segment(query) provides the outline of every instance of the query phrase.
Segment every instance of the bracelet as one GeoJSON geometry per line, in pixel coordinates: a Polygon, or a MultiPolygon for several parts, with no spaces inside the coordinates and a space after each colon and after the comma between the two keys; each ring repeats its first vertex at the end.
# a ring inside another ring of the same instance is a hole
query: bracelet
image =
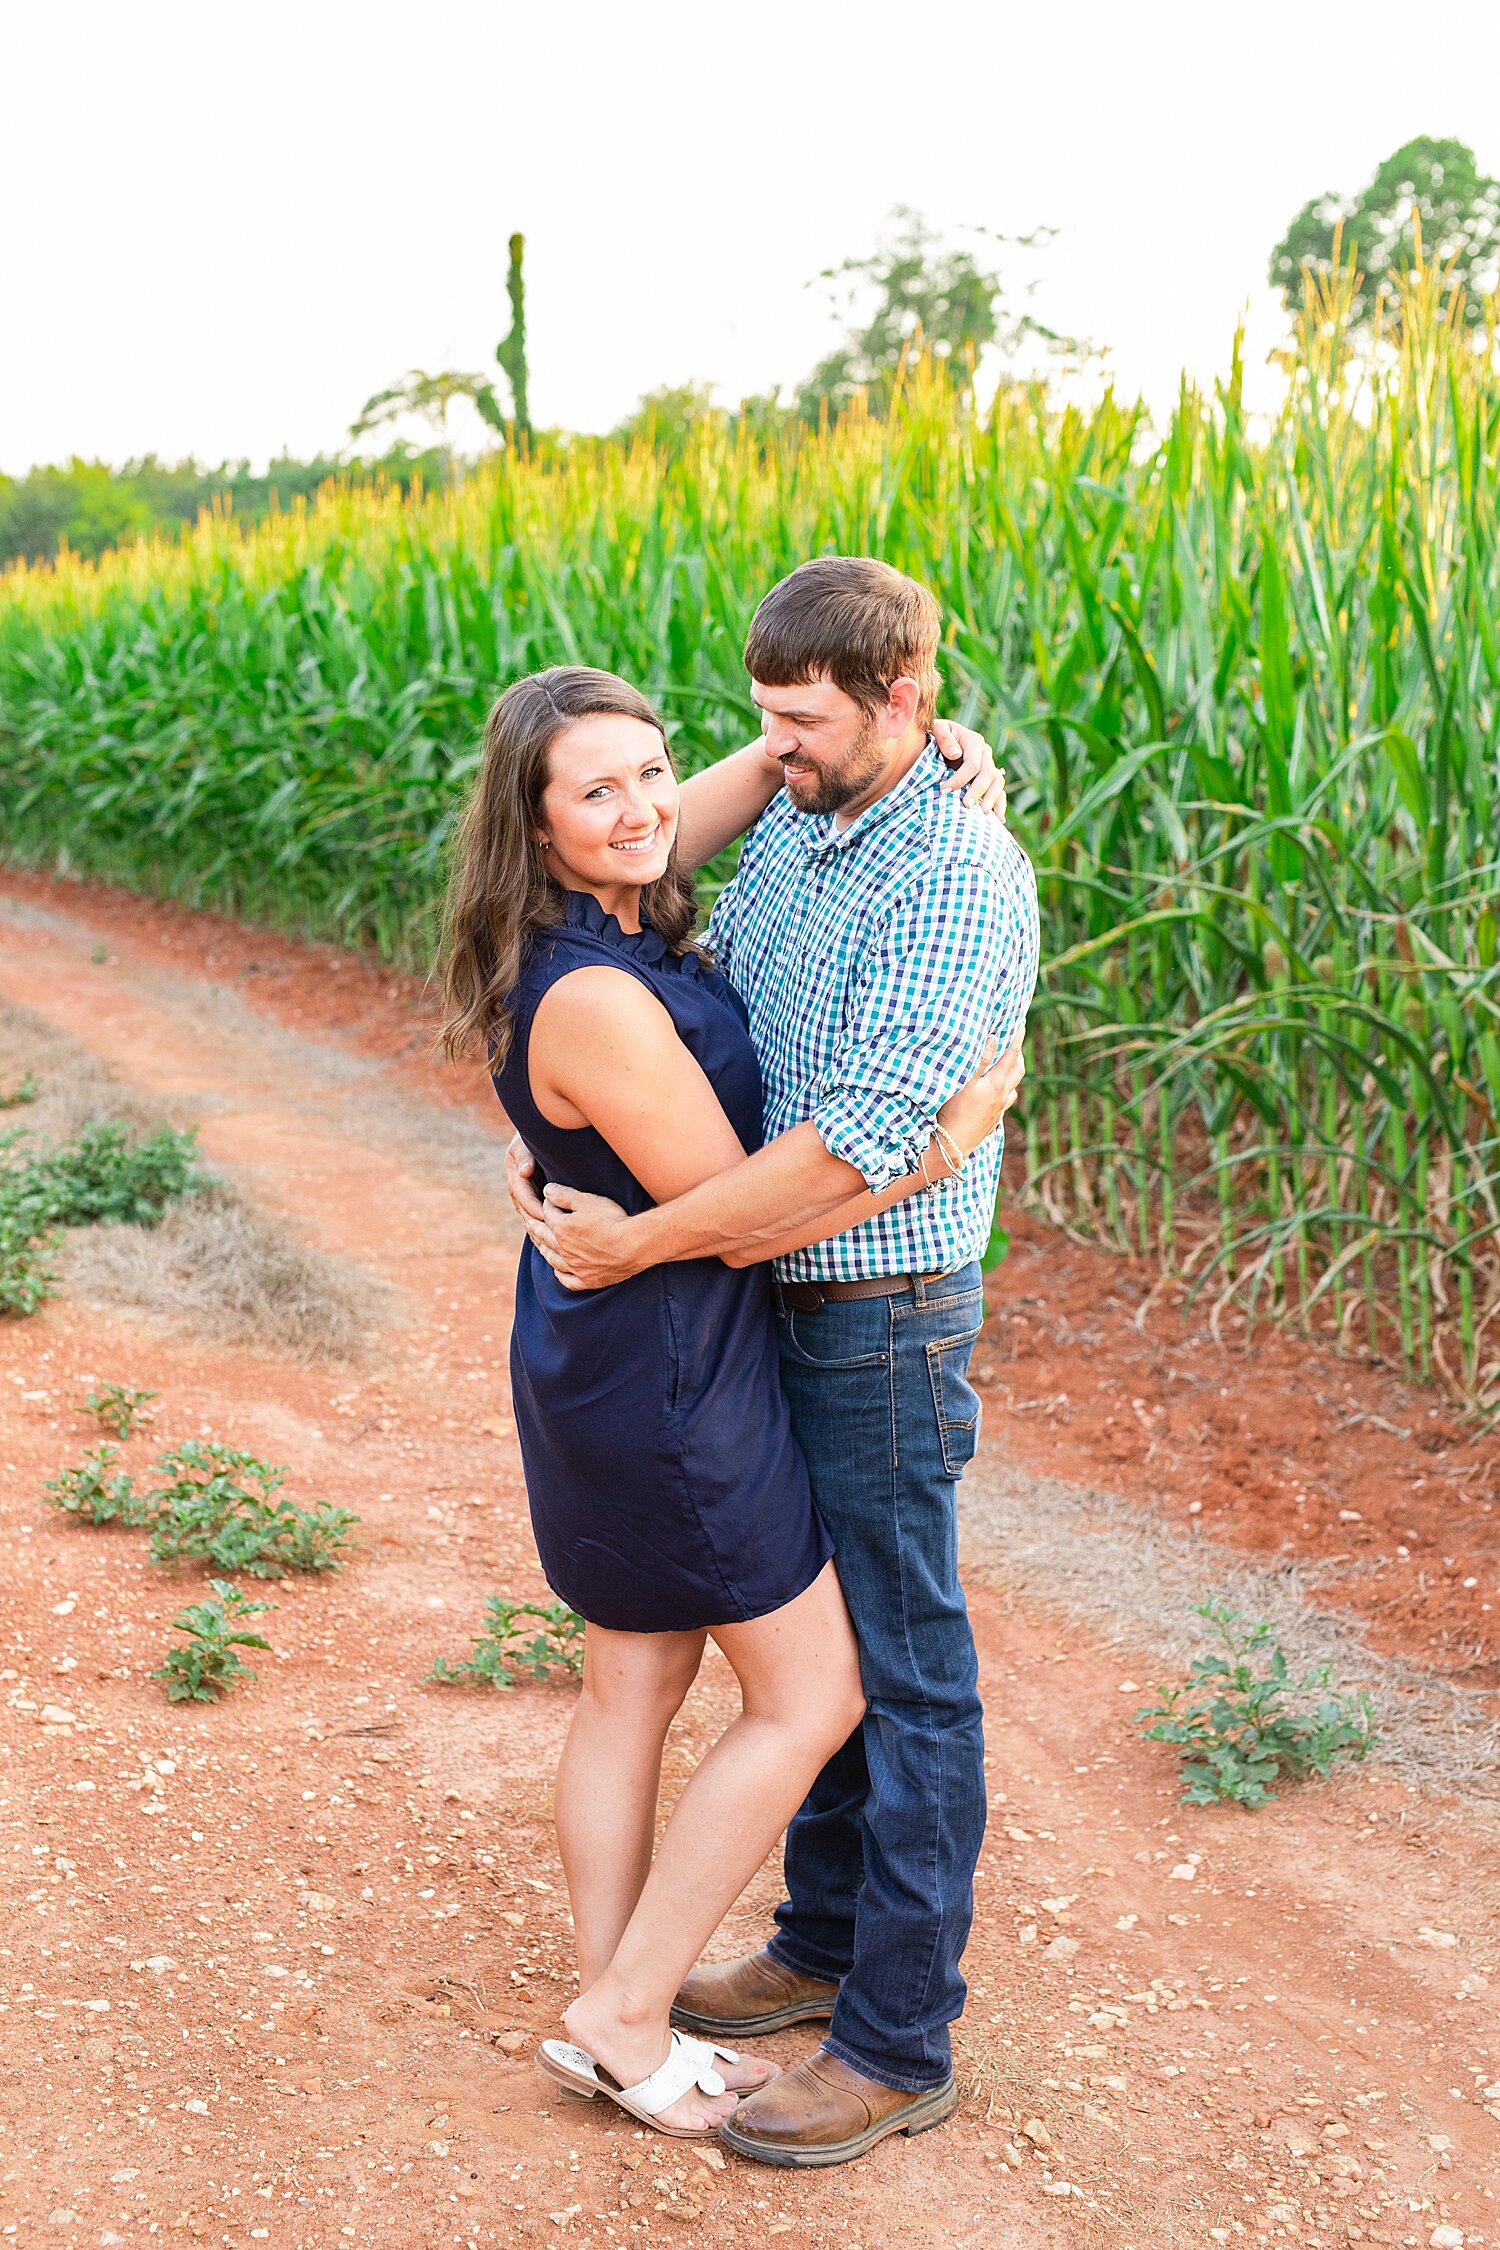
{"type": "Polygon", "coordinates": [[[937,1139],[941,1151],[950,1168],[951,1176],[956,1177],[960,1175],[967,1161],[967,1156],[950,1131],[941,1124],[940,1120],[934,1120],[933,1137],[937,1139]]]}
{"type": "Polygon", "coordinates": [[[927,1169],[928,1155],[928,1149],[925,1145],[918,1154],[917,1163],[917,1169],[925,1188],[930,1191],[935,1185],[927,1169]]]}

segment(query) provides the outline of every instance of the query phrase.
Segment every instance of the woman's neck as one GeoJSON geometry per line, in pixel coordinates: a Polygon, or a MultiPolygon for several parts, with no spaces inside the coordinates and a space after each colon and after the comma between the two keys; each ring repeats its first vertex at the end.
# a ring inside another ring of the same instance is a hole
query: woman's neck
{"type": "Polygon", "coordinates": [[[597,886],[567,879],[565,888],[593,896],[606,914],[616,919],[622,932],[626,934],[639,934],[641,927],[640,909],[641,885],[635,884],[597,886]]]}

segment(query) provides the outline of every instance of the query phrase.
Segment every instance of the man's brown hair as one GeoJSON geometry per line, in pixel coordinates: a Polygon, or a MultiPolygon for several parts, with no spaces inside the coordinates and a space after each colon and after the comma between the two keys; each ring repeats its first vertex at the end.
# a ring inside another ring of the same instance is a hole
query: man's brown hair
{"type": "Polygon", "coordinates": [[[743,657],[751,679],[768,686],[796,686],[826,677],[868,713],[881,707],[895,678],[908,675],[918,682],[917,724],[932,726],[938,685],[936,658],[942,624],[937,602],[927,589],[883,562],[865,557],[823,556],[807,561],[771,589],[754,613],[743,657]]]}

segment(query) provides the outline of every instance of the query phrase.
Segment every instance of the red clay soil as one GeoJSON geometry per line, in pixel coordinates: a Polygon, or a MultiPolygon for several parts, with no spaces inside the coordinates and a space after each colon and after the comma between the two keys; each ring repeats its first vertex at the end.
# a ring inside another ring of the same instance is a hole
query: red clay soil
{"type": "MultiPolygon", "coordinates": [[[[406,1312],[365,1368],[301,1368],[62,1300],[0,1330],[0,1712],[0,1961],[9,2072],[0,2096],[0,2243],[94,2246],[175,2238],[304,2249],[551,2243],[964,2250],[1205,2250],[1210,2242],[1500,2247],[1500,2071],[1494,1836],[1366,1775],[1246,1815],[1182,1809],[1170,1758],[1134,1735],[1127,1659],[984,1589],[974,1602],[989,1717],[991,1812],[959,2051],[964,2104],[951,2125],[830,2174],[786,2175],[654,2136],[546,2086],[528,2060],[570,1992],[567,1912],[549,1826],[550,1777],[572,1699],[561,1683],[500,1696],[423,1685],[434,1655],[462,1653],[487,1591],[540,1594],[504,1385],[504,1340],[517,1237],[507,1210],[350,1106],[258,1017],[383,1060],[392,1083],[451,1104],[414,985],[335,954],[73,885],[0,878],[0,991],[87,1043],[133,1087],[201,1113],[206,1154],[318,1243],[356,1258],[399,1289],[406,1312]],[[336,1581],[274,1586],[259,1680],[220,1707],[170,1706],[147,1675],[202,1579],[153,1570],[138,1534],[86,1530],[39,1505],[40,1484],[89,1442],[74,1407],[99,1379],[158,1390],[157,1424],[125,1449],[138,1469],[164,1444],[207,1432],[289,1465],[288,1495],[358,1509],[362,1549],[336,1581]],[[245,1003],[203,1011],[205,984],[245,1003]],[[6,897],[44,910],[7,921],[6,897]]],[[[988,1330],[989,1444],[1038,1469],[1136,1495],[1249,1547],[1364,1559],[1401,1540],[1381,1611],[1362,1571],[1337,1596],[1367,1606],[1383,1644],[1454,1667],[1485,1636],[1493,1584],[1492,1451],[1421,1393],[1297,1342],[1259,1338],[1248,1361],[1154,1308],[1139,1334],[1140,1274],[1022,1223],[988,1330]]],[[[711,1658],[668,1751],[676,1785],[733,1709],[724,1667],[711,1658]]],[[[725,1955],[759,1941],[778,1883],[769,1864],[714,1942],[725,1955]]],[[[808,2044],[794,2031],[763,2044],[785,2062],[808,2044]]],[[[458,1094],[497,1130],[488,1089],[458,1094]]]]}

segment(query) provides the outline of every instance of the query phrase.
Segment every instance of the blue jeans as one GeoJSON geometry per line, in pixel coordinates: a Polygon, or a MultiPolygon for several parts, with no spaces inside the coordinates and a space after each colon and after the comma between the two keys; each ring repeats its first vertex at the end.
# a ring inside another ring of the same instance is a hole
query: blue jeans
{"type": "Polygon", "coordinates": [[[900,2090],[922,2090],[945,2082],[952,2068],[949,2026],[962,2011],[967,1989],[958,1969],[973,1917],[973,1876],[984,1832],[986,1797],[977,1661],[956,1559],[956,1482],[977,1447],[979,1401],[966,1372],[982,1316],[981,1271],[972,1265],[893,1297],[834,1302],[810,1313],[784,1309],[778,1321],[782,1379],[858,1638],[868,1712],[861,1727],[825,1766],[788,1831],[785,1854],[788,1899],[778,1908],[771,1954],[802,1973],[841,1982],[826,2046],[858,2071],[900,2090]]]}

